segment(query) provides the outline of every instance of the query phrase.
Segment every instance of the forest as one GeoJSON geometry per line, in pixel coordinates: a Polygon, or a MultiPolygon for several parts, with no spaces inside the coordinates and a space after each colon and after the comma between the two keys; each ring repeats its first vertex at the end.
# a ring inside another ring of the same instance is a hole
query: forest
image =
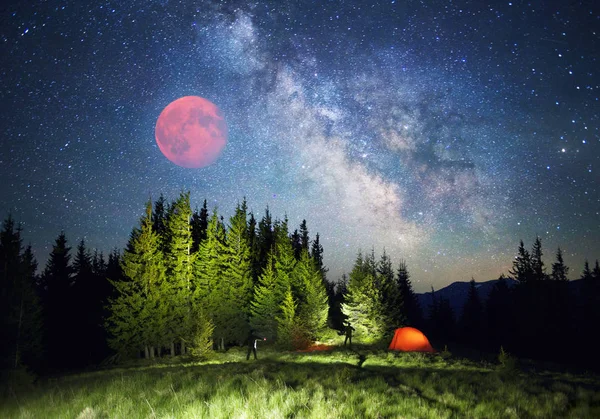
{"type": "Polygon", "coordinates": [[[268,208],[259,220],[249,211],[245,200],[238,204],[233,215],[227,219],[215,209],[209,212],[206,201],[200,209],[191,210],[189,191],[170,203],[162,196],[154,202],[148,200],[138,225],[134,226],[124,249],[114,249],[108,254],[88,248],[82,239],[73,251],[64,232],[59,233],[46,264],[40,272],[30,246],[23,245],[22,228],[9,214],[3,223],[0,240],[0,262],[2,326],[0,333],[2,371],[23,367],[42,375],[122,363],[129,359],[186,356],[198,358],[244,344],[251,330],[280,350],[302,350],[342,333],[345,322],[354,326],[356,344],[386,345],[396,328],[408,325],[423,329],[437,348],[455,347],[493,353],[508,351],[516,356],[594,368],[598,366],[593,344],[600,317],[600,269],[597,259],[593,268],[586,262],[579,280],[569,282],[561,248],[548,268],[544,265],[541,239],[536,238],[530,252],[521,240],[508,277],[500,276],[488,298],[478,295],[477,284],[471,280],[468,298],[461,313],[454,313],[448,300],[437,296],[432,288],[430,310],[424,313],[412,288],[408,266],[400,257],[395,266],[391,256],[384,251],[378,260],[372,247],[370,252],[359,251],[349,274],[335,281],[328,279],[319,234],[311,237],[305,220],[292,231],[286,218],[274,218],[268,208]]]}

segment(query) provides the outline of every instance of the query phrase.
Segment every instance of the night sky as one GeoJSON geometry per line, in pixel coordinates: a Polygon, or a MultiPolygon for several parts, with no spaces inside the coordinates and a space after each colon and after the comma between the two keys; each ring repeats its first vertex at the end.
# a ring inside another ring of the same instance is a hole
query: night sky
{"type": "Polygon", "coordinates": [[[537,234],[541,237],[548,269],[559,245],[564,251],[571,279],[579,278],[585,259],[600,259],[600,13],[596,1],[326,1],[212,2],[206,1],[135,1],[100,2],[70,1],[4,2],[0,9],[0,217],[11,215],[23,224],[24,242],[32,244],[41,269],[61,229],[73,247],[84,237],[88,246],[107,253],[115,247],[123,249],[133,227],[137,225],[149,197],[173,199],[182,191],[191,191],[192,207],[200,207],[204,199],[228,219],[244,196],[258,220],[268,205],[274,217],[288,217],[292,232],[305,218],[312,238],[320,233],[329,280],[350,272],[359,249],[381,255],[384,247],[395,265],[405,258],[417,293],[458,280],[491,280],[508,271],[521,238],[529,249],[537,234]],[[229,130],[228,142],[219,159],[208,167],[191,169],[174,165],[159,151],[154,132],[158,115],[172,100],[191,95],[204,97],[219,106],[229,130]]]}

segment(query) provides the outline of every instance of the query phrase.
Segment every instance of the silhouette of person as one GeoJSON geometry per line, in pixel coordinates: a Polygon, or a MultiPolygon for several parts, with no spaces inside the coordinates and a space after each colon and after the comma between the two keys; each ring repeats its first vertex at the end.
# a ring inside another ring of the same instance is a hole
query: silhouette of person
{"type": "Polygon", "coordinates": [[[248,338],[248,345],[247,358],[245,359],[249,360],[251,352],[254,354],[254,358],[256,361],[257,357],[257,341],[260,340],[266,340],[266,338],[256,335],[254,331],[252,330],[251,329],[248,338]]]}
{"type": "Polygon", "coordinates": [[[350,347],[352,344],[352,335],[355,330],[351,325],[350,323],[347,323],[344,328],[345,332],[345,336],[344,347],[348,341],[350,347]]]}

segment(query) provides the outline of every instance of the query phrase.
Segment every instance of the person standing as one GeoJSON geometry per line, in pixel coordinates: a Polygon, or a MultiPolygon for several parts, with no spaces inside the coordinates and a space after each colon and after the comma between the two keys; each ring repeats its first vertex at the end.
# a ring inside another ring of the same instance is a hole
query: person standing
{"type": "Polygon", "coordinates": [[[345,326],[345,336],[344,347],[348,341],[349,343],[350,348],[352,344],[352,335],[355,330],[351,325],[352,324],[348,323],[345,326]]]}
{"type": "Polygon", "coordinates": [[[254,358],[256,361],[257,357],[257,341],[260,340],[266,341],[266,337],[261,337],[255,334],[256,333],[252,330],[251,329],[248,338],[248,348],[246,360],[249,360],[251,352],[254,354],[254,358]]]}

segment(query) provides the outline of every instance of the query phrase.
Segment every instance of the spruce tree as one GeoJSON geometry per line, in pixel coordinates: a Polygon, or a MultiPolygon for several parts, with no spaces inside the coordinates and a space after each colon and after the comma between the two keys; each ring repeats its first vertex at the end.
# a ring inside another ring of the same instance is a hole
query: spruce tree
{"type": "Polygon", "coordinates": [[[588,260],[586,259],[584,263],[584,268],[581,275],[581,279],[585,281],[586,280],[591,280],[593,277],[592,272],[590,269],[588,260]]]}
{"type": "Polygon", "coordinates": [[[230,318],[227,320],[228,328],[227,336],[228,340],[243,344],[249,330],[248,320],[250,313],[250,303],[252,299],[253,283],[251,275],[252,265],[250,244],[248,239],[247,208],[246,202],[244,200],[241,205],[237,205],[234,215],[230,219],[229,228],[227,236],[227,245],[225,251],[225,262],[222,280],[226,282],[227,292],[225,303],[230,306],[231,312],[230,318]]]}
{"type": "Polygon", "coordinates": [[[208,222],[206,239],[201,243],[195,266],[194,304],[196,312],[202,307],[208,315],[214,327],[213,338],[219,348],[224,350],[226,341],[230,339],[230,327],[228,323],[234,313],[229,300],[231,292],[229,283],[222,278],[226,268],[227,260],[227,251],[226,230],[215,209],[208,222]]]}
{"type": "Polygon", "coordinates": [[[75,343],[76,337],[74,323],[75,309],[72,297],[72,277],[73,273],[71,262],[70,247],[68,247],[65,233],[61,232],[56,240],[41,277],[41,285],[43,309],[45,325],[44,329],[48,360],[47,366],[51,369],[59,369],[70,368],[76,351],[79,347],[75,343]]]}
{"type": "Polygon", "coordinates": [[[385,319],[382,312],[381,300],[378,289],[376,287],[376,274],[374,256],[363,258],[362,254],[359,252],[353,268],[350,274],[347,293],[345,297],[345,301],[342,305],[342,311],[348,322],[355,328],[356,338],[358,340],[367,343],[378,341],[382,338],[386,328],[385,319]]]}
{"type": "Polygon", "coordinates": [[[556,255],[556,262],[552,264],[552,271],[551,278],[556,281],[569,281],[567,276],[569,269],[564,263],[562,251],[559,246],[556,255]]]}
{"type": "Polygon", "coordinates": [[[287,218],[283,221],[276,221],[274,226],[275,242],[274,241],[275,253],[274,263],[277,286],[277,298],[281,301],[288,286],[290,286],[292,293],[296,298],[303,294],[303,285],[302,281],[293,275],[296,263],[296,261],[290,239],[288,235],[287,222],[287,218]]]}
{"type": "Polygon", "coordinates": [[[261,273],[260,270],[260,264],[258,260],[259,256],[259,249],[257,237],[257,223],[253,213],[250,211],[249,215],[247,233],[248,237],[248,241],[250,249],[251,271],[251,276],[254,284],[256,284],[261,273]]]}
{"type": "Polygon", "coordinates": [[[312,243],[311,248],[311,255],[314,260],[318,268],[321,272],[323,280],[326,281],[327,268],[325,268],[323,260],[323,247],[320,242],[320,236],[317,232],[315,239],[312,243]]]}
{"type": "Polygon", "coordinates": [[[120,353],[133,354],[143,350],[147,357],[154,357],[156,348],[160,346],[163,337],[166,314],[162,305],[165,280],[165,269],[160,237],[153,229],[152,216],[152,204],[150,200],[146,206],[146,215],[140,220],[141,227],[138,234],[131,243],[131,248],[125,251],[122,260],[123,281],[111,281],[115,288],[116,297],[110,300],[110,309],[111,313],[107,321],[107,326],[111,335],[109,343],[112,349],[120,353]]]}
{"type": "Polygon", "coordinates": [[[279,314],[280,306],[281,301],[277,297],[277,285],[274,267],[274,256],[272,253],[268,259],[263,272],[254,288],[254,295],[251,304],[251,311],[250,324],[253,329],[262,336],[266,337],[270,340],[276,340],[277,334],[277,323],[276,318],[279,314]]]}
{"type": "Polygon", "coordinates": [[[302,249],[301,238],[299,233],[297,229],[292,233],[291,238],[291,240],[292,246],[296,260],[299,260],[300,258],[301,253],[302,249]]]}
{"type": "Polygon", "coordinates": [[[525,249],[523,241],[521,240],[518,250],[518,254],[513,262],[513,266],[509,273],[514,276],[512,277],[516,280],[523,284],[530,282],[534,275],[532,259],[528,251],[525,249]]]}
{"type": "Polygon", "coordinates": [[[207,207],[207,203],[206,198],[200,211],[196,209],[193,214],[191,222],[193,246],[192,247],[192,253],[196,253],[198,250],[201,242],[206,239],[207,234],[208,220],[209,216],[207,207]]]}
{"type": "Polygon", "coordinates": [[[596,259],[595,264],[595,266],[592,273],[592,278],[595,279],[600,280],[600,267],[598,259],[596,259]]]}
{"type": "Polygon", "coordinates": [[[166,241],[165,243],[166,235],[166,229],[167,213],[168,209],[166,204],[166,200],[163,194],[161,194],[154,204],[154,209],[152,215],[153,230],[159,237],[161,241],[161,250],[165,251],[166,241]]]}
{"type": "Polygon", "coordinates": [[[303,326],[308,338],[313,341],[320,337],[325,328],[329,309],[328,302],[328,297],[322,280],[321,273],[318,269],[315,262],[310,256],[307,249],[301,250],[301,256],[295,267],[295,276],[299,278],[303,284],[303,293],[302,298],[296,298],[296,301],[300,300],[302,301],[298,308],[298,317],[303,326]]]}
{"type": "Polygon", "coordinates": [[[193,246],[191,221],[192,213],[190,202],[190,192],[181,194],[170,206],[165,225],[165,254],[166,280],[162,291],[163,299],[160,303],[165,321],[162,334],[161,342],[170,346],[171,355],[175,355],[175,340],[181,340],[182,352],[185,352],[185,340],[189,340],[191,335],[193,269],[196,254],[191,251],[193,246]]]}
{"type": "Polygon", "coordinates": [[[276,317],[277,323],[277,343],[282,347],[288,349],[300,349],[306,346],[308,342],[304,339],[304,332],[300,323],[297,318],[296,313],[297,304],[294,300],[291,288],[289,285],[283,295],[283,300],[280,305],[279,316],[276,317]]]}
{"type": "Polygon", "coordinates": [[[300,246],[302,250],[310,251],[309,250],[310,243],[309,232],[307,227],[307,223],[305,219],[304,218],[301,223],[300,228],[299,234],[300,236],[300,246]]]}
{"type": "Polygon", "coordinates": [[[407,325],[413,326],[418,328],[423,326],[423,315],[417,296],[413,290],[406,261],[401,260],[399,264],[396,276],[396,280],[403,306],[403,312],[402,313],[407,325]]]}
{"type": "Polygon", "coordinates": [[[258,224],[258,228],[256,240],[256,246],[257,248],[255,265],[256,263],[255,272],[256,274],[262,273],[267,261],[268,256],[272,249],[275,243],[275,236],[272,218],[268,207],[267,207],[264,215],[258,224]]]}
{"type": "Polygon", "coordinates": [[[23,365],[34,368],[38,367],[41,356],[41,342],[40,335],[42,323],[39,300],[35,290],[37,264],[33,256],[30,245],[22,249],[21,230],[20,226],[15,227],[11,214],[4,220],[0,238],[0,342],[0,370],[15,368],[23,365]]]}
{"type": "Polygon", "coordinates": [[[488,340],[493,350],[497,350],[502,346],[507,349],[512,350],[513,346],[513,338],[516,337],[513,314],[514,312],[514,302],[512,296],[511,289],[509,288],[505,277],[502,274],[491,290],[486,303],[486,308],[487,334],[488,340]]]}
{"type": "Polygon", "coordinates": [[[79,350],[75,355],[74,362],[79,366],[83,366],[96,360],[94,355],[98,352],[98,348],[94,346],[98,344],[98,335],[103,333],[99,323],[100,319],[96,317],[102,303],[101,297],[98,293],[96,278],[93,271],[93,262],[92,257],[86,247],[84,239],[80,239],[73,262],[73,284],[72,291],[73,295],[75,332],[78,339],[78,346],[79,350]]]}
{"type": "Polygon", "coordinates": [[[384,249],[382,256],[377,267],[376,283],[381,300],[381,305],[386,325],[386,332],[391,333],[397,328],[405,325],[404,308],[404,303],[397,282],[395,281],[393,268],[391,260],[384,249]]]}
{"type": "Polygon", "coordinates": [[[481,342],[481,336],[483,329],[483,325],[482,321],[483,317],[483,308],[478,294],[476,282],[472,279],[469,284],[469,289],[467,297],[460,320],[460,331],[462,339],[467,343],[478,344],[481,342]]]}
{"type": "Polygon", "coordinates": [[[537,235],[533,246],[531,254],[531,258],[532,278],[538,281],[545,280],[546,276],[544,263],[542,259],[543,254],[541,240],[537,235]]]}

